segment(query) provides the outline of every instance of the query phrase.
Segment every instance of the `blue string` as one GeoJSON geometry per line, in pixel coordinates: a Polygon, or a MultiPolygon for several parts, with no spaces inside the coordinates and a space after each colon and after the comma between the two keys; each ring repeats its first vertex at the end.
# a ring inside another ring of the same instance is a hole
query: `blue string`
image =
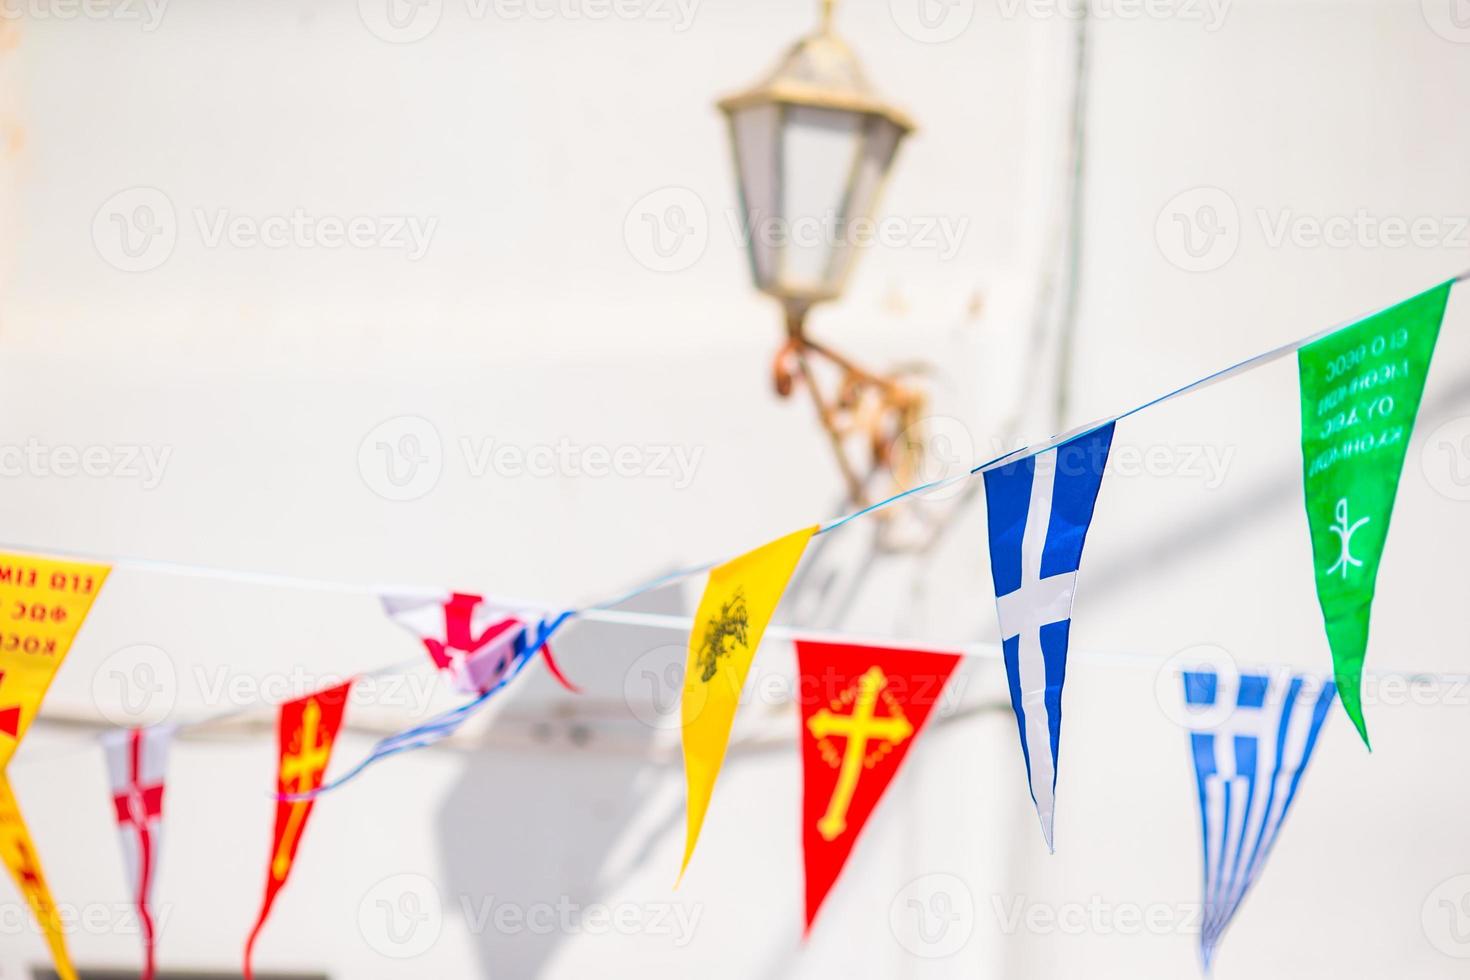
{"type": "MultiPolygon", "coordinates": [[[[1090,423],[1080,430],[1057,435],[1034,447],[1030,445],[1003,454],[970,469],[967,477],[994,468],[1013,457],[1018,460],[1034,455],[1072,438],[1079,438],[1162,403],[1213,383],[1233,373],[1257,364],[1265,364],[1301,348],[1314,341],[1369,318],[1382,311],[1376,311],[1242,360],[1115,415],[1090,423]]],[[[896,494],[824,524],[816,533],[820,534],[837,528],[857,518],[886,507],[911,495],[931,489],[954,478],[946,478],[925,483],[896,494]]],[[[1470,279],[1470,269],[1431,288],[1436,289],[1470,279]]]]}
{"type": "Polygon", "coordinates": [[[341,776],[310,792],[297,794],[276,794],[277,800],[285,802],[308,801],[337,789],[353,780],[373,765],[399,754],[430,746],[454,733],[467,720],[513,680],[537,654],[544,650],[548,640],[574,615],[574,610],[563,610],[552,622],[538,621],[535,641],[525,645],[504,676],[492,687],[470,701],[442,713],[418,725],[380,740],[367,756],[341,776]]]}

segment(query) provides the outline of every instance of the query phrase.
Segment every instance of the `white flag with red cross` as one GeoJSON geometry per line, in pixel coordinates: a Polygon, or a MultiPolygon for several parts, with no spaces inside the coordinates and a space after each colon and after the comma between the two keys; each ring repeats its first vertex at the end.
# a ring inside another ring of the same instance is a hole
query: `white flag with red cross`
{"type": "Polygon", "coordinates": [[[115,815],[119,828],[129,895],[138,908],[145,953],[143,980],[151,980],[155,973],[154,954],[156,939],[151,903],[153,884],[156,878],[161,840],[163,794],[168,751],[176,729],[171,724],[147,728],[113,731],[102,736],[115,815]]]}
{"type": "MultiPolygon", "coordinates": [[[[476,594],[448,593],[441,596],[382,595],[383,608],[393,620],[420,638],[437,668],[449,671],[460,691],[471,694],[484,694],[515,674],[537,651],[535,638],[549,636],[548,624],[539,613],[512,608],[476,594]]],[[[573,692],[579,691],[560,670],[545,639],[538,645],[550,672],[559,683],[573,692]]]]}

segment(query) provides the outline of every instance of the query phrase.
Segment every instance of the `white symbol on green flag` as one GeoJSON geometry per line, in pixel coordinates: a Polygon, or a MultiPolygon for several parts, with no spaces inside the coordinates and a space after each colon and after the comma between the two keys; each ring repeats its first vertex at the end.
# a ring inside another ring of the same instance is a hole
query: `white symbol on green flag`
{"type": "Polygon", "coordinates": [[[1452,283],[1448,282],[1374,316],[1341,329],[1301,349],[1298,356],[1301,390],[1303,463],[1307,516],[1311,532],[1317,588],[1342,703],[1366,744],[1368,739],[1362,712],[1361,681],[1376,580],[1404,459],[1452,283]]]}
{"type": "Polygon", "coordinates": [[[1365,562],[1352,556],[1351,547],[1352,535],[1363,525],[1371,521],[1371,517],[1363,517],[1349,525],[1347,498],[1338,500],[1336,511],[1336,524],[1329,528],[1331,532],[1338,535],[1341,545],[1341,555],[1333,566],[1327,569],[1326,574],[1330,575],[1341,568],[1341,578],[1346,579],[1350,568],[1362,567],[1365,562]]]}

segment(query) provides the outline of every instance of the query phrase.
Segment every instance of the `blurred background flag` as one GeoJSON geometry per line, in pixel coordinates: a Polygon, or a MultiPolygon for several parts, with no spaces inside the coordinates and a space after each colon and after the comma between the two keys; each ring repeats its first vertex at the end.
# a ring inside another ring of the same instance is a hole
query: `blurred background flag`
{"type": "Polygon", "coordinates": [[[1200,805],[1204,847],[1203,916],[1200,935],[1200,953],[1205,970],[1209,973],[1218,943],[1246,893],[1262,869],[1295,797],[1335,693],[1335,684],[1312,675],[1295,675],[1284,672],[1233,676],[1202,670],[1185,672],[1183,676],[1200,805]]]}
{"type": "Polygon", "coordinates": [[[0,854],[46,937],[59,977],[76,978],[66,947],[64,929],[27,828],[5,772],[34,719],[53,680],[110,572],[108,565],[43,558],[20,554],[0,554],[0,606],[6,610],[7,625],[0,651],[0,854]]]}
{"type": "Polygon", "coordinates": [[[314,803],[314,799],[281,799],[284,795],[310,793],[322,784],[342,722],[352,680],[343,684],[281,705],[278,726],[279,749],[276,816],[264,899],[256,922],[247,940],[243,972],[247,980],[253,976],[253,950],[279,891],[283,887],[291,870],[314,803]]]}
{"type": "Polygon", "coordinates": [[[460,691],[471,694],[485,694],[517,672],[524,661],[541,649],[547,668],[560,685],[577,694],[579,689],[567,679],[555,661],[547,638],[551,632],[535,614],[520,612],[476,594],[452,593],[440,597],[385,594],[380,598],[388,616],[420,638],[437,668],[451,672],[460,691]],[[536,623],[537,629],[528,636],[528,623],[536,623]],[[542,635],[541,643],[532,646],[531,640],[542,635]]]}
{"type": "Polygon", "coordinates": [[[176,729],[171,724],[146,728],[110,731],[104,734],[102,740],[116,818],[119,829],[128,889],[138,910],[144,948],[143,980],[152,980],[155,974],[155,926],[151,912],[151,898],[160,855],[165,776],[169,749],[176,729]]]}
{"type": "MultiPolygon", "coordinates": [[[[390,757],[430,746],[455,734],[463,724],[520,674],[537,651],[549,652],[548,640],[573,614],[571,610],[565,610],[551,618],[536,618],[515,628],[496,632],[497,643],[478,650],[457,666],[450,664],[460,688],[472,694],[477,688],[479,692],[473,699],[378,741],[367,755],[337,778],[304,791],[283,791],[279,798],[288,802],[298,802],[332,791],[354,779],[367,769],[390,757]],[[502,653],[510,658],[503,665],[500,660],[502,653]],[[502,640],[508,645],[504,650],[498,645],[502,640]]],[[[559,682],[574,692],[578,691],[546,659],[548,667],[559,682]]]]}
{"type": "Polygon", "coordinates": [[[7,628],[0,649],[0,770],[7,766],[15,754],[110,571],[109,565],[44,558],[20,554],[0,554],[0,606],[6,610],[7,628]]]}

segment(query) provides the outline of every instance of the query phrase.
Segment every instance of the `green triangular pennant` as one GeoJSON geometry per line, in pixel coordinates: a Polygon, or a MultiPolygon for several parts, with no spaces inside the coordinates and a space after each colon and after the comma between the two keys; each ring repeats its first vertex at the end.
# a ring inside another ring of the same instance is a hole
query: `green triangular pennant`
{"type": "Polygon", "coordinates": [[[1299,350],[1305,501],[1313,548],[1316,583],[1342,702],[1365,744],[1369,744],[1362,709],[1361,684],[1375,584],[1401,471],[1452,283],[1448,282],[1367,319],[1341,329],[1299,350]]]}

